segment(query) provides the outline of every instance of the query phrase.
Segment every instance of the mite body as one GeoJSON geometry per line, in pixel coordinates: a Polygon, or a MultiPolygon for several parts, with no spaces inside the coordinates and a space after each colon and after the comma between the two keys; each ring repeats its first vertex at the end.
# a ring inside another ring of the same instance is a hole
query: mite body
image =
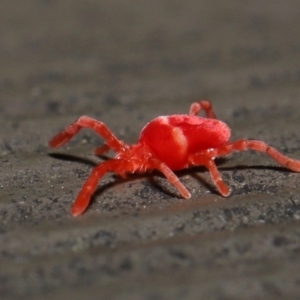
{"type": "Polygon", "coordinates": [[[191,104],[189,115],[180,115],[160,116],[147,123],[141,132],[138,142],[132,145],[128,145],[116,138],[104,123],[83,115],[51,139],[49,143],[50,147],[58,147],[66,143],[82,128],[90,128],[100,135],[105,141],[104,145],[95,149],[94,154],[99,155],[111,149],[116,152],[115,157],[99,164],[95,167],[83,186],[72,206],[72,215],[77,216],[83,213],[86,209],[101,177],[107,172],[113,172],[122,177],[126,178],[126,173],[145,172],[156,169],[160,171],[184,198],[190,198],[190,193],[183,185],[173,171],[179,170],[193,166],[205,166],[210,173],[213,182],[221,195],[227,197],[230,193],[230,188],[223,182],[214,160],[218,157],[225,156],[234,151],[245,151],[249,149],[265,153],[284,167],[296,172],[300,172],[300,161],[289,158],[262,141],[242,139],[230,143],[230,129],[225,123],[217,119],[209,101],[204,100],[191,104]],[[203,109],[207,117],[196,116],[203,109]]]}
{"type": "Polygon", "coordinates": [[[196,116],[182,115],[172,115],[170,116],[162,116],[155,119],[150,122],[142,129],[139,140],[139,143],[143,143],[147,145],[151,151],[157,158],[165,163],[171,170],[178,170],[186,168],[189,166],[189,158],[192,154],[196,154],[206,150],[216,148],[227,143],[230,137],[230,130],[225,123],[216,119],[209,119],[196,116]]]}

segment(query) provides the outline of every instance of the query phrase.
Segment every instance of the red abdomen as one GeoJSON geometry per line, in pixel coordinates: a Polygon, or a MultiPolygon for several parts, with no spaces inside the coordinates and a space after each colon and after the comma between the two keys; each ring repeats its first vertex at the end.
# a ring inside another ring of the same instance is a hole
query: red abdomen
{"type": "Polygon", "coordinates": [[[187,167],[188,156],[191,154],[197,153],[210,148],[216,148],[228,142],[230,135],[230,130],[226,124],[219,120],[186,115],[172,115],[170,116],[162,116],[155,119],[146,124],[142,130],[140,135],[139,142],[144,143],[149,147],[154,156],[168,165],[173,170],[178,170],[187,167]]]}

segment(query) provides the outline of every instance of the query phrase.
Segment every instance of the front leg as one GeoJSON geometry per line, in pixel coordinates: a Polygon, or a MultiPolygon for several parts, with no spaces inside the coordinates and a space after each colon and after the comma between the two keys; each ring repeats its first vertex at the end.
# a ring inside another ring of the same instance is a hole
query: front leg
{"type": "Polygon", "coordinates": [[[200,154],[198,154],[190,155],[189,160],[189,164],[195,166],[204,166],[209,170],[212,181],[217,188],[220,194],[225,197],[229,196],[230,192],[230,190],[226,184],[223,181],[218,170],[216,165],[214,161],[214,157],[212,156],[211,155],[211,151],[207,151],[200,154]]]}
{"type": "Polygon", "coordinates": [[[108,172],[114,172],[119,175],[124,176],[126,172],[134,172],[134,166],[129,162],[125,160],[119,159],[111,159],[104,162],[95,167],[90,175],[87,180],[86,180],[72,206],[71,210],[72,216],[77,216],[83,213],[89,205],[91,197],[95,190],[100,179],[108,172]]]}
{"type": "Polygon", "coordinates": [[[151,161],[150,159],[149,169],[156,169],[163,173],[164,175],[167,179],[179,192],[183,198],[187,199],[191,197],[191,195],[187,189],[185,187],[180,181],[179,179],[169,167],[164,163],[158,160],[154,159],[152,159],[151,161]]]}
{"type": "MultiPolygon", "coordinates": [[[[105,140],[105,144],[102,149],[102,153],[107,150],[107,147],[112,149],[117,152],[122,151],[128,147],[124,142],[116,138],[114,134],[109,130],[105,124],[92,118],[86,116],[82,116],[74,122],[69,125],[62,131],[56,135],[48,142],[51,147],[57,147],[61,146],[67,142],[76,134],[83,128],[89,128],[93,130],[101,136],[105,140]]],[[[96,155],[100,152],[99,147],[96,151],[96,155]]]]}

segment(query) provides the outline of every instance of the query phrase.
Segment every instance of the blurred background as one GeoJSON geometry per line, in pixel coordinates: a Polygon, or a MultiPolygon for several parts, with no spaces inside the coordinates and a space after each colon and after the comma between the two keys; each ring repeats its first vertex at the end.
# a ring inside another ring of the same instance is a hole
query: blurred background
{"type": "Polygon", "coordinates": [[[152,179],[142,175],[123,182],[110,175],[103,179],[88,211],[81,217],[75,219],[70,216],[69,209],[81,186],[95,164],[102,160],[91,156],[91,150],[103,142],[93,132],[84,130],[62,149],[51,151],[47,144],[50,137],[83,114],[102,120],[120,138],[129,143],[135,143],[143,126],[155,116],[188,112],[191,103],[204,98],[211,99],[217,116],[230,125],[233,138],[253,138],[263,140],[291,157],[300,159],[299,140],[300,78],[300,5],[298,0],[277,1],[225,1],[113,0],[109,1],[47,0],[2,0],[0,12],[0,215],[0,291],[2,299],[64,299],[69,296],[75,299],[152,299],[280,299],[296,299],[299,295],[299,209],[300,175],[286,171],[264,156],[251,153],[236,154],[220,163],[221,174],[232,190],[232,196],[227,199],[220,197],[211,184],[209,176],[201,167],[197,176],[188,171],[178,174],[193,196],[191,200],[182,200],[158,173],[152,179]]]}

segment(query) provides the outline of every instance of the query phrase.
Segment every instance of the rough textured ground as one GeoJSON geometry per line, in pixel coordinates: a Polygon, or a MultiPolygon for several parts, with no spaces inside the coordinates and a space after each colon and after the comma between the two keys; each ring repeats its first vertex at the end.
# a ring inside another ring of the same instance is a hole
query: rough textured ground
{"type": "Polygon", "coordinates": [[[90,154],[94,147],[101,144],[101,139],[88,130],[83,131],[66,146],[53,152],[46,144],[52,136],[80,115],[88,115],[102,120],[121,138],[128,142],[134,142],[144,124],[157,115],[187,112],[192,101],[207,97],[212,99],[217,115],[231,126],[233,139],[244,137],[262,139],[291,157],[300,158],[300,39],[300,6],[298,0],[276,1],[184,1],[90,0],[14,1],[2,0],[0,14],[0,171],[0,299],[143,299],[147,300],[182,299],[300,299],[300,226],[300,175],[285,170],[265,156],[252,153],[235,154],[219,163],[222,176],[232,190],[232,195],[226,199],[219,196],[203,168],[178,173],[192,195],[191,200],[182,200],[164,178],[157,174],[153,176],[134,176],[125,181],[108,175],[102,180],[87,212],[82,217],[72,218],[69,212],[71,204],[94,164],[100,160],[90,154]]]}

